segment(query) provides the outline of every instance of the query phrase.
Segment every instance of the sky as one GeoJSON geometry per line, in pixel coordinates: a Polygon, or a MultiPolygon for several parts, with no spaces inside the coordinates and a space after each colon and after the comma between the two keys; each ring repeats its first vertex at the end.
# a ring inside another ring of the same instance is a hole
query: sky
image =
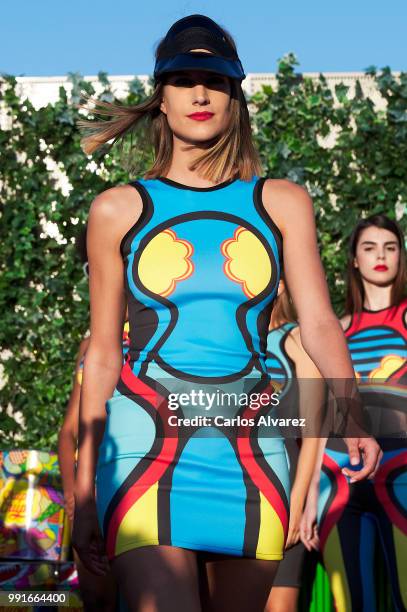
{"type": "Polygon", "coordinates": [[[206,14],[228,29],[236,40],[240,57],[246,72],[276,72],[278,58],[289,52],[295,52],[300,64],[298,69],[304,72],[327,72],[362,71],[369,66],[389,66],[394,70],[407,70],[407,0],[323,0],[292,0],[287,2],[272,0],[211,0],[205,1],[121,0],[3,0],[1,9],[0,38],[0,72],[20,76],[61,76],[73,71],[86,75],[96,75],[100,70],[115,75],[151,74],[153,69],[153,53],[157,43],[174,21],[189,14],[197,13],[206,14]]]}

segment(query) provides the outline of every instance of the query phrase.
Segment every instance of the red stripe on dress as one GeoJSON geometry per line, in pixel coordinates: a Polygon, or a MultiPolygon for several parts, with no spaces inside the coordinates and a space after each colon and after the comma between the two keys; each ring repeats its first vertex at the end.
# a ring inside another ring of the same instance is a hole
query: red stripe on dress
{"type": "Polygon", "coordinates": [[[128,361],[123,367],[121,375],[121,379],[132,392],[142,397],[157,410],[162,418],[164,429],[163,445],[160,452],[151,464],[138,480],[128,490],[115,509],[109,522],[106,544],[107,555],[109,559],[114,559],[117,534],[121,523],[127,512],[142,495],[163,476],[168,467],[174,459],[178,443],[178,439],[175,435],[177,428],[169,425],[167,417],[171,414],[166,399],[133,374],[128,361]],[[170,431],[171,429],[171,437],[165,437],[170,431]]]}
{"type": "Polygon", "coordinates": [[[330,473],[334,475],[337,487],[337,491],[326,515],[322,523],[320,530],[320,537],[321,549],[323,549],[329,534],[334,525],[338,522],[349,500],[349,486],[345,475],[341,473],[341,467],[326,454],[324,454],[323,461],[323,465],[327,467],[330,471],[330,473]]]}
{"type": "Polygon", "coordinates": [[[384,510],[390,519],[403,533],[407,535],[407,520],[395,505],[388,492],[386,484],[387,479],[390,473],[395,469],[402,466],[405,467],[407,463],[407,452],[404,451],[384,463],[379,469],[374,479],[374,488],[377,496],[382,505],[384,510]]]}
{"type": "MultiPolygon", "coordinates": [[[[286,539],[288,531],[288,512],[280,493],[257,462],[250,443],[250,431],[253,426],[248,425],[246,426],[240,425],[238,429],[237,440],[237,445],[241,461],[254,483],[269,502],[276,512],[281,522],[286,539]]],[[[253,418],[253,410],[248,406],[242,415],[242,418],[253,418]]],[[[261,393],[267,393],[272,394],[274,390],[271,384],[261,393]]]]}

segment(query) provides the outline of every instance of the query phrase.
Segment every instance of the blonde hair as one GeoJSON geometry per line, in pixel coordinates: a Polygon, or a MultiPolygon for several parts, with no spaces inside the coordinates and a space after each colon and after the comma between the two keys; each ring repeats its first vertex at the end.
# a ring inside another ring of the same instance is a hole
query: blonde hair
{"type": "MultiPolygon", "coordinates": [[[[173,136],[165,114],[160,109],[163,93],[163,83],[159,81],[150,97],[140,104],[129,106],[97,100],[88,97],[85,103],[78,106],[89,111],[97,118],[93,121],[80,119],[78,123],[79,129],[87,131],[80,143],[84,152],[90,154],[109,142],[113,145],[127,136],[135,133],[137,127],[145,127],[149,130],[154,151],[154,159],[152,167],[145,173],[145,178],[155,178],[166,175],[170,167],[173,151],[173,136]],[[88,107],[89,102],[93,104],[92,108],[88,107]]],[[[251,180],[254,175],[260,175],[262,171],[259,155],[253,143],[249,115],[246,100],[239,81],[230,78],[231,85],[230,118],[229,123],[224,133],[200,155],[193,162],[190,169],[195,170],[203,177],[214,182],[219,182],[235,175],[244,180],[251,180]]],[[[236,48],[232,37],[224,30],[226,36],[231,44],[236,48]]],[[[160,44],[155,54],[159,54],[160,44]]]]}

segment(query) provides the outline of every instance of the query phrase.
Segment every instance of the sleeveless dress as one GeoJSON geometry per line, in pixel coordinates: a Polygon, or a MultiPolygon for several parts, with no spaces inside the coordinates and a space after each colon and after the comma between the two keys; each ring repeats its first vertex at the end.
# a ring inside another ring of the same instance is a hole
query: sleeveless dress
{"type": "MultiPolygon", "coordinates": [[[[290,413],[298,409],[298,384],[295,364],[288,354],[285,348],[285,343],[290,333],[299,324],[291,322],[287,322],[268,332],[266,360],[267,368],[273,382],[280,387],[280,404],[281,410],[278,416],[285,418],[284,406],[290,406],[290,413]]],[[[301,541],[285,552],[284,557],[279,565],[272,586],[297,588],[301,588],[305,548],[301,541]]],[[[300,448],[297,439],[287,436],[285,443],[289,466],[290,478],[290,485],[293,485],[296,473],[300,448]]]]}
{"type": "Polygon", "coordinates": [[[350,467],[347,451],[342,441],[330,439],[325,452],[321,474],[318,519],[321,548],[325,566],[329,575],[337,612],[366,610],[372,612],[376,609],[375,586],[376,581],[374,559],[376,540],[379,540],[391,587],[394,608],[398,611],[407,609],[407,446],[406,442],[407,372],[407,329],[405,321],[407,302],[406,298],[399,306],[373,311],[364,309],[360,316],[354,314],[345,333],[361,395],[368,407],[372,425],[375,419],[375,409],[380,418],[378,425],[387,437],[377,438],[383,452],[383,458],[374,479],[350,484],[341,471],[343,467],[350,467]],[[389,407],[399,416],[395,419],[386,419],[386,411],[389,407]]]}
{"type": "Polygon", "coordinates": [[[260,423],[272,406],[258,406],[255,401],[261,392],[271,397],[272,389],[266,365],[267,330],[279,280],[282,251],[282,236],[261,203],[264,179],[255,178],[249,182],[233,179],[211,188],[192,188],[167,179],[141,180],[131,183],[141,196],[143,206],[141,216],[123,238],[121,243],[129,317],[129,349],[116,389],[106,405],[107,416],[104,436],[99,451],[96,479],[98,515],[109,559],[129,550],[148,545],[167,545],[250,558],[281,560],[288,526],[289,473],[283,438],[260,423]]]}

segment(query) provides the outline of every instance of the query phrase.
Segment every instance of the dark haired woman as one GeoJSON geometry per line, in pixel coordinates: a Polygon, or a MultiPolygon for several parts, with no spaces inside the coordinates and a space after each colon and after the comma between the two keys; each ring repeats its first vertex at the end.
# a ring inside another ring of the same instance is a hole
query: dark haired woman
{"type": "MultiPolygon", "coordinates": [[[[248,110],[241,86],[244,75],[232,38],[210,18],[194,14],[175,23],[157,48],[154,92],[148,101],[131,109],[102,102],[91,111],[113,117],[90,125],[94,131],[83,141],[86,153],[133,130],[141,118],[151,121],[156,160],[144,179],[110,189],[96,197],[90,209],[88,241],[91,305],[91,335],[83,376],[79,457],[75,496],[74,543],[84,563],[93,571],[103,573],[109,560],[131,610],[201,610],[263,610],[283,550],[288,528],[288,497],[282,484],[288,471],[283,444],[277,439],[257,437],[256,422],[269,407],[256,408],[252,404],[252,395],[271,392],[265,362],[266,335],[282,262],[282,240],[287,278],[299,316],[303,344],[325,377],[351,377],[352,369],[342,331],[332,310],[316,243],[312,203],[305,190],[287,181],[257,179],[261,167],[251,137],[248,110]],[[120,342],[126,298],[128,303],[131,341],[127,360],[122,368],[120,342]],[[180,401],[176,416],[169,406],[171,394],[176,392],[180,401]],[[209,426],[191,425],[210,412],[209,426]],[[222,404],[225,393],[243,403],[222,404]],[[328,348],[334,343],[339,349],[332,355],[328,348]],[[94,526],[97,514],[102,534],[94,526]]],[[[380,448],[371,437],[348,440],[351,453],[365,452],[366,466],[356,478],[363,478],[375,470],[380,448]]]]}
{"type": "Polygon", "coordinates": [[[394,606],[397,611],[407,610],[407,447],[406,443],[407,427],[406,413],[407,397],[407,336],[406,257],[402,232],[397,224],[384,215],[375,215],[359,222],[353,231],[350,241],[346,314],[342,320],[359,388],[364,399],[369,428],[377,436],[384,455],[374,479],[357,483],[349,482],[341,471],[349,465],[346,450],[340,440],[329,439],[323,459],[322,472],[316,471],[306,507],[301,536],[308,549],[320,547],[331,584],[337,612],[376,610],[376,578],[374,574],[374,553],[378,538],[391,584],[394,606]],[[318,531],[314,528],[317,516],[317,486],[319,486],[318,531]]]}
{"type": "Polygon", "coordinates": [[[312,474],[314,469],[318,447],[317,426],[318,415],[322,418],[322,408],[324,397],[324,388],[320,373],[302,346],[295,310],[284,281],[280,280],[277,299],[272,311],[267,342],[267,368],[274,385],[278,388],[280,404],[274,415],[283,418],[303,418],[305,423],[312,421],[316,432],[298,429],[295,437],[295,430],[285,433],[285,445],[289,461],[290,475],[290,512],[289,527],[284,558],[280,563],[266,607],[264,612],[296,612],[299,592],[301,586],[305,553],[305,548],[300,539],[300,522],[312,474]]]}

